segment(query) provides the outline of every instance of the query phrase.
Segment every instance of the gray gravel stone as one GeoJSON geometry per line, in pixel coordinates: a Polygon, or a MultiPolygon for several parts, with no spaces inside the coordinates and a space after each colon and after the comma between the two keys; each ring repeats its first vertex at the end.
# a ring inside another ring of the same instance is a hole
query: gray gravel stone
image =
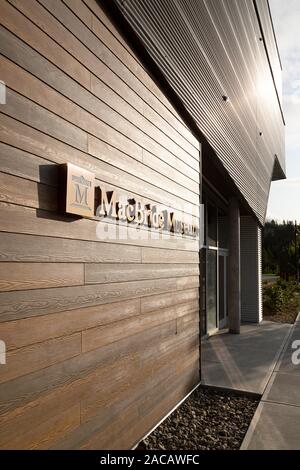
{"type": "Polygon", "coordinates": [[[156,449],[173,450],[196,450],[239,449],[241,444],[258,404],[258,399],[244,396],[239,396],[220,391],[198,387],[188,399],[178,408],[150,435],[139,445],[139,448],[158,450],[156,449]]]}

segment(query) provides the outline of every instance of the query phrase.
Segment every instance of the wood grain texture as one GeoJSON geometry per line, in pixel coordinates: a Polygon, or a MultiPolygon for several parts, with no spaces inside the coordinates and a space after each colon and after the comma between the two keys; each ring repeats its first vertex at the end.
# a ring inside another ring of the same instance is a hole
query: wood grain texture
{"type": "MultiPolygon", "coordinates": [[[[61,363],[55,364],[22,377],[11,380],[0,385],[0,413],[3,414],[15,408],[21,407],[33,400],[52,391],[58,387],[63,387],[71,385],[74,381],[81,380],[98,367],[108,367],[122,357],[129,356],[136,353],[141,359],[147,350],[145,347],[145,335],[140,333],[130,337],[130,341],[126,338],[98,349],[93,350],[70,359],[61,363]]],[[[147,344],[156,345],[162,344],[165,339],[174,337],[176,330],[176,321],[171,321],[148,330],[147,335],[147,344]]]]}
{"type": "Polygon", "coordinates": [[[119,340],[120,339],[134,334],[138,332],[146,331],[147,329],[157,325],[159,325],[182,316],[190,312],[197,312],[198,301],[193,303],[179,305],[162,309],[157,312],[146,315],[137,316],[121,321],[116,324],[111,324],[104,326],[96,327],[82,332],[82,347],[83,351],[88,351],[119,340]]]}
{"type": "MultiPolygon", "coordinates": [[[[107,35],[105,44],[103,34],[105,30],[94,18],[93,25],[93,32],[97,31],[97,37],[102,40],[97,41],[94,35],[84,25],[84,18],[81,17],[81,22],[75,15],[71,15],[69,10],[60,2],[56,0],[51,4],[51,12],[58,19],[63,19],[72,33],[86,45],[95,56],[101,58],[104,63],[119,77],[139,94],[148,102],[152,103],[152,97],[149,92],[149,88],[153,87],[153,81],[147,75],[143,69],[134,61],[132,64],[132,56],[123,48],[117,52],[113,46],[118,46],[118,43],[111,44],[112,35],[107,35]],[[143,75],[143,80],[138,79],[131,71],[133,68],[137,73],[137,67],[143,75]],[[147,88],[144,84],[145,81],[152,84],[147,88]]],[[[82,12],[84,9],[82,2],[76,4],[73,2],[69,2],[68,5],[70,9],[77,13],[78,7],[82,12]]],[[[49,6],[45,0],[41,0],[44,6],[49,9],[49,6]]],[[[156,105],[153,105],[154,110],[158,104],[156,98],[154,101],[156,105]]],[[[172,108],[173,114],[176,114],[174,108],[172,108]]],[[[197,163],[190,161],[192,165],[197,163]]],[[[167,102],[165,96],[163,101],[167,102]]]]}
{"type": "Polygon", "coordinates": [[[56,363],[62,362],[72,357],[78,356],[81,352],[81,333],[77,333],[71,336],[65,336],[29,346],[23,348],[8,352],[6,360],[7,362],[6,367],[0,369],[0,383],[6,382],[13,379],[50,366],[56,363]]]}
{"type": "Polygon", "coordinates": [[[162,236],[158,237],[151,236],[151,232],[144,230],[140,236],[133,227],[120,227],[113,225],[111,234],[106,235],[106,228],[111,225],[102,220],[90,219],[82,219],[67,217],[39,209],[38,211],[31,208],[2,203],[0,201],[0,218],[2,230],[8,232],[18,232],[26,234],[38,235],[90,241],[106,242],[111,243],[115,238],[117,242],[121,239],[121,245],[133,245],[148,246],[180,250],[198,251],[198,241],[188,237],[179,237],[171,235],[167,238],[162,236]]]}
{"type": "Polygon", "coordinates": [[[60,312],[56,314],[50,314],[27,318],[14,321],[0,322],[0,337],[5,341],[7,350],[19,348],[32,344],[46,341],[50,339],[68,335],[101,325],[107,325],[140,314],[140,299],[130,299],[132,300],[122,301],[91,307],[81,308],[77,308],[73,310],[60,312]]]}
{"type": "Polygon", "coordinates": [[[48,210],[57,211],[57,192],[56,188],[53,188],[46,185],[40,184],[18,177],[6,174],[0,172],[0,201],[20,205],[48,210]]]}
{"type": "MultiPolygon", "coordinates": [[[[86,150],[86,137],[83,131],[89,132],[89,152],[96,156],[103,147],[103,142],[116,147],[124,155],[118,166],[125,169],[125,165],[134,172],[139,172],[141,178],[152,182],[159,186],[167,186],[170,192],[193,204],[197,204],[199,200],[197,194],[198,182],[191,181],[188,170],[185,175],[173,167],[181,168],[176,159],[170,167],[172,159],[168,158],[168,163],[163,162],[150,152],[144,151],[126,138],[116,133],[112,127],[105,125],[101,121],[52,90],[48,89],[38,80],[27,74],[21,73],[18,67],[8,65],[13,69],[10,75],[5,73],[3,78],[8,86],[55,113],[55,117],[38,106],[21,98],[18,94],[8,91],[8,98],[10,105],[2,110],[12,117],[18,116],[20,120],[50,135],[76,147],[80,150],[86,150]],[[76,125],[81,139],[74,139],[74,125],[76,125]],[[25,109],[31,108],[31,116],[26,115],[25,109]],[[16,83],[15,77],[20,75],[20,82],[16,83]],[[58,114],[63,119],[55,118],[58,114]],[[137,162],[143,161],[144,165],[137,162]],[[57,122],[60,123],[57,129],[57,122]]],[[[136,141],[143,145],[141,139],[136,137],[136,141]]],[[[0,59],[0,66],[7,70],[7,65],[3,66],[0,59]]],[[[118,152],[115,152],[115,160],[118,152]]]]}
{"type": "Polygon", "coordinates": [[[0,293],[0,322],[41,315],[48,313],[53,313],[72,309],[104,304],[116,301],[161,294],[168,292],[174,292],[193,287],[199,287],[199,280],[198,276],[190,276],[188,277],[183,277],[154,280],[135,281],[104,284],[86,285],[82,286],[53,288],[49,289],[38,289],[0,293]]]}
{"type": "Polygon", "coordinates": [[[75,77],[77,81],[89,88],[90,78],[90,74],[86,69],[84,70],[78,62],[54,43],[44,34],[29,20],[28,20],[15,9],[7,2],[3,1],[1,4],[1,24],[8,29],[13,29],[14,34],[23,40],[28,40],[33,48],[39,50],[44,57],[48,57],[51,61],[64,69],[71,77],[75,77]]]}
{"type": "MultiPolygon", "coordinates": [[[[6,43],[0,49],[3,54],[14,59],[21,65],[25,67],[28,71],[42,79],[61,94],[55,99],[50,100],[47,95],[57,96],[55,91],[45,88],[43,96],[39,90],[40,86],[34,77],[29,77],[25,71],[21,72],[22,80],[14,78],[12,73],[13,65],[7,67],[6,78],[8,85],[15,89],[26,89],[25,95],[34,93],[37,102],[47,103],[47,107],[57,108],[59,114],[79,122],[83,126],[86,119],[82,121],[81,116],[85,116],[91,124],[91,132],[110,144],[115,146],[131,156],[138,159],[141,154],[141,148],[147,150],[172,167],[179,170],[195,181],[199,183],[199,161],[194,159],[173,141],[167,137],[156,127],[130,106],[119,95],[115,93],[104,83],[95,78],[91,79],[92,93],[75,82],[71,82],[65,74],[52,63],[43,64],[37,54],[32,62],[32,52],[24,52],[21,60],[18,53],[22,45],[6,31],[2,29],[1,34],[5,39],[6,43]],[[34,89],[30,89],[25,85],[28,80],[36,83],[34,89]],[[46,65],[49,74],[41,71],[41,65],[46,65]],[[58,105],[62,101],[66,103],[65,109],[58,105]],[[74,115],[70,116],[70,107],[75,109],[74,115]],[[65,98],[69,98],[73,102],[70,102],[65,98]],[[37,61],[41,62],[39,67],[37,61]]],[[[10,28],[14,33],[14,22],[10,28]]]]}
{"type": "MultiPolygon", "coordinates": [[[[0,262],[36,262],[40,263],[44,262],[53,263],[137,263],[141,262],[141,247],[135,246],[126,246],[126,249],[120,249],[114,243],[90,242],[83,240],[77,240],[57,238],[50,236],[37,236],[25,234],[11,233],[0,232],[0,262]]],[[[187,252],[185,258],[180,251],[183,260],[195,259],[194,253],[187,252]]]]}
{"type": "Polygon", "coordinates": [[[84,264],[56,263],[0,263],[0,291],[12,291],[56,287],[82,285],[84,284],[84,264]]]}
{"type": "Polygon", "coordinates": [[[21,450],[25,448],[31,450],[43,450],[48,449],[51,444],[61,437],[62,437],[80,424],[80,404],[78,403],[69,409],[64,409],[59,415],[53,409],[53,413],[47,421],[43,419],[36,427],[32,427],[25,433],[15,433],[8,442],[3,441],[0,446],[1,449],[16,450],[21,450]]]}
{"type": "Polygon", "coordinates": [[[90,284],[116,282],[130,281],[138,279],[142,280],[171,278],[189,276],[195,276],[199,275],[199,267],[195,264],[147,264],[149,265],[141,264],[124,264],[120,265],[110,264],[91,264],[87,263],[85,266],[85,283],[90,284]]]}
{"type": "MultiPolygon", "coordinates": [[[[58,174],[56,165],[52,165],[47,159],[39,157],[7,144],[0,142],[0,171],[11,175],[52,186],[58,186],[58,174]]],[[[1,121],[1,115],[0,120],[1,121]]]]}
{"type": "Polygon", "coordinates": [[[132,173],[128,172],[128,165],[125,160],[125,165],[120,163],[123,170],[115,165],[125,159],[124,154],[120,155],[117,150],[98,140],[95,150],[95,155],[86,154],[27,125],[15,120],[4,114],[0,114],[0,138],[2,142],[15,146],[28,152],[47,159],[53,163],[64,163],[66,160],[74,164],[93,172],[98,179],[110,184],[116,185],[121,188],[166,205],[176,209],[182,210],[183,204],[186,212],[192,214],[195,207],[187,202],[143,180],[141,186],[141,180],[138,173],[134,172],[132,173]]]}
{"type": "Polygon", "coordinates": [[[199,382],[199,242],[191,237],[176,235],[153,237],[146,227],[137,232],[131,224],[125,232],[121,227],[112,237],[113,224],[96,218],[83,219],[59,214],[57,204],[59,188],[58,165],[69,162],[94,173],[97,185],[154,205],[159,205],[191,215],[193,223],[198,223],[200,187],[200,145],[166,97],[95,0],[10,0],[1,2],[0,35],[0,56],[1,78],[7,85],[7,103],[0,111],[0,337],[6,344],[7,364],[0,369],[0,449],[79,449],[130,448],[199,382]]]}

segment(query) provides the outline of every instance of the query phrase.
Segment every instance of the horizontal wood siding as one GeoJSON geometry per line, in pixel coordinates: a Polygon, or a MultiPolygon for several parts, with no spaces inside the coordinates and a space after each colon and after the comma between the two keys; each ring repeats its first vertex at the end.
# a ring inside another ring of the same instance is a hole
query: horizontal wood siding
{"type": "Polygon", "coordinates": [[[81,219],[58,214],[59,164],[69,162],[95,173],[97,184],[140,199],[146,203],[161,204],[193,215],[199,206],[200,158],[199,144],[95,0],[25,0],[1,0],[0,37],[0,58],[1,78],[7,85],[6,104],[0,106],[0,339],[5,341],[7,365],[0,365],[0,449],[79,449],[130,448],[161,419],[199,382],[199,258],[197,241],[187,236],[171,235],[170,239],[134,239],[134,228],[128,228],[129,239],[115,240],[97,236],[105,224],[93,218],[81,219]]]}

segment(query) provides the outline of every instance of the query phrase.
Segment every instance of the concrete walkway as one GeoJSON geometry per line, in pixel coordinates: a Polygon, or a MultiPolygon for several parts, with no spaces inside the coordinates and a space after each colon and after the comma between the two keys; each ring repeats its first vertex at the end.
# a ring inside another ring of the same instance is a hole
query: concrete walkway
{"type": "MultiPolygon", "coordinates": [[[[211,386],[224,388],[259,394],[263,394],[274,369],[287,337],[291,330],[291,325],[277,323],[265,321],[258,325],[247,325],[241,326],[241,335],[234,335],[227,333],[217,334],[202,342],[201,349],[202,362],[201,377],[202,384],[211,386]]],[[[297,401],[300,403],[300,393],[297,401]]]]}
{"type": "Polygon", "coordinates": [[[300,313],[296,322],[291,330],[290,334],[283,350],[274,370],[246,435],[241,449],[258,450],[270,449],[273,450],[300,450],[300,364],[297,365],[292,363],[292,355],[295,350],[291,347],[295,339],[299,341],[297,348],[299,350],[300,340],[300,313]]]}

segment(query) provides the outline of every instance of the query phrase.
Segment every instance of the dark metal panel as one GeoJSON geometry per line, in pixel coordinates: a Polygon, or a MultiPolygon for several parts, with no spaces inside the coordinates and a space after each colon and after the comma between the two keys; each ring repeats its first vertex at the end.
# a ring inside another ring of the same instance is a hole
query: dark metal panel
{"type": "MultiPolygon", "coordinates": [[[[264,43],[260,40],[261,34],[260,27],[254,3],[248,0],[193,0],[114,0],[121,12],[128,21],[196,123],[217,155],[223,166],[259,220],[264,221],[270,184],[272,177],[275,155],[284,171],[284,125],[264,43]],[[231,98],[228,103],[222,99],[223,94],[231,98]]],[[[267,0],[260,0],[262,4],[267,0]]]]}

